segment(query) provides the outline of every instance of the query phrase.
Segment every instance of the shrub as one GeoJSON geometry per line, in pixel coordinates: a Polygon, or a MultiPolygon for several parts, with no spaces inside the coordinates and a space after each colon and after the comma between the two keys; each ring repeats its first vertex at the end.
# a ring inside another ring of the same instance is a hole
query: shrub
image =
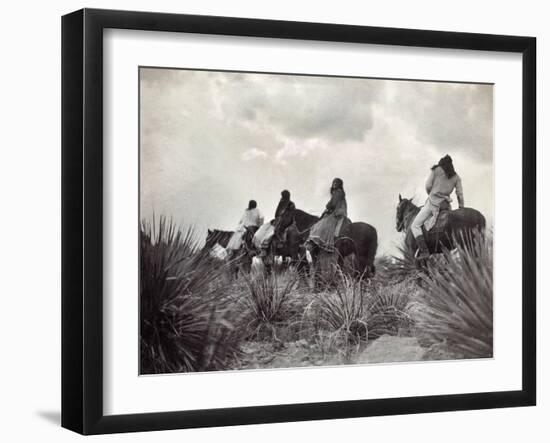
{"type": "Polygon", "coordinates": [[[410,328],[413,322],[408,312],[409,303],[414,298],[414,294],[418,292],[418,288],[413,279],[410,279],[386,285],[378,283],[372,286],[366,305],[368,311],[369,339],[374,339],[386,334],[391,335],[398,335],[402,329],[406,329],[410,328]]]}
{"type": "MultiPolygon", "coordinates": [[[[410,281],[411,279],[418,278],[423,274],[424,270],[419,265],[415,257],[414,251],[410,251],[406,246],[397,247],[399,255],[384,256],[377,258],[377,262],[376,267],[378,271],[376,276],[375,281],[389,285],[390,284],[398,283],[404,281],[410,281]]],[[[431,259],[436,258],[433,255],[431,259]]]]}
{"type": "Polygon", "coordinates": [[[464,246],[459,246],[455,252],[448,251],[444,254],[445,264],[436,264],[423,278],[424,283],[420,300],[421,306],[417,309],[416,318],[420,334],[429,342],[433,344],[444,342],[449,350],[458,356],[469,358],[491,357],[493,352],[493,265],[492,240],[490,236],[477,233],[464,238],[464,246]]]}
{"type": "Polygon", "coordinates": [[[203,254],[198,253],[196,237],[191,227],[183,231],[161,216],[158,225],[142,222],[140,237],[140,372],[144,374],[212,370],[226,367],[229,361],[238,351],[239,332],[238,321],[227,298],[222,277],[224,266],[213,266],[211,261],[203,254]]]}
{"type": "Polygon", "coordinates": [[[312,313],[317,318],[322,328],[333,331],[347,343],[353,343],[358,344],[362,342],[366,342],[368,333],[367,320],[367,312],[365,308],[366,292],[366,284],[363,279],[356,279],[339,270],[334,291],[327,291],[320,293],[312,303],[312,313]]]}
{"type": "Polygon", "coordinates": [[[293,315],[293,304],[291,299],[291,295],[296,288],[298,281],[298,277],[296,273],[287,272],[281,275],[275,273],[267,274],[263,273],[256,275],[244,275],[244,280],[246,288],[240,301],[248,318],[246,325],[249,337],[258,336],[267,329],[271,332],[272,337],[276,338],[276,333],[275,326],[289,320],[293,315]]]}

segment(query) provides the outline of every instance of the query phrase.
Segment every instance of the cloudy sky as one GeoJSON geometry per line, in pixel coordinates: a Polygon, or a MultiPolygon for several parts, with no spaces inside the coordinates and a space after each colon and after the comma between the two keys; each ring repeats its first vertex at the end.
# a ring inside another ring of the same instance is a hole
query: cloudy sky
{"type": "Polygon", "coordinates": [[[320,215],[329,197],[328,189],[334,177],[342,177],[347,196],[349,217],[354,221],[366,221],[377,228],[380,242],[379,253],[391,252],[402,237],[395,230],[395,211],[399,193],[422,205],[425,199],[424,183],[432,165],[447,153],[453,157],[456,169],[463,181],[466,205],[480,210],[492,225],[493,217],[493,86],[487,85],[325,77],[236,73],[142,68],[140,73],[141,115],[141,214],[144,219],[163,213],[182,225],[194,224],[204,236],[208,227],[233,231],[249,199],[255,199],[267,220],[272,218],[282,189],[289,189],[298,208],[320,215]]]}

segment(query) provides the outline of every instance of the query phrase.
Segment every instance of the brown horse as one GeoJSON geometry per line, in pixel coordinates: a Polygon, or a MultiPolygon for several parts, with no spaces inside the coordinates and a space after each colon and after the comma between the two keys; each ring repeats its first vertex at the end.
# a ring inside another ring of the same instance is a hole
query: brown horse
{"type": "MultiPolygon", "coordinates": [[[[457,243],[462,243],[466,236],[470,236],[475,231],[483,232],[485,228],[486,222],[485,217],[478,211],[472,208],[462,208],[454,210],[450,210],[448,216],[447,220],[442,223],[438,221],[437,225],[428,232],[424,232],[424,234],[428,248],[431,254],[443,252],[446,249],[453,249],[457,243]]],[[[399,195],[399,201],[396,212],[396,226],[397,232],[406,232],[405,243],[405,247],[409,253],[414,254],[417,249],[416,241],[411,230],[411,225],[414,219],[421,209],[413,203],[411,199],[406,199],[399,195]]],[[[441,217],[444,211],[440,211],[439,216],[441,217]]]]}
{"type": "MultiPolygon", "coordinates": [[[[335,241],[335,247],[339,265],[343,267],[345,258],[354,254],[354,271],[359,276],[373,277],[375,273],[374,260],[378,245],[377,230],[372,226],[363,222],[355,222],[349,224],[335,241]]],[[[284,232],[283,241],[279,240],[275,251],[288,256],[297,261],[300,268],[305,264],[305,244],[308,238],[311,227],[320,219],[297,208],[287,220],[283,217],[279,222],[280,230],[284,232]]],[[[319,251],[313,246],[312,253],[312,260],[316,261],[319,251]]]]}

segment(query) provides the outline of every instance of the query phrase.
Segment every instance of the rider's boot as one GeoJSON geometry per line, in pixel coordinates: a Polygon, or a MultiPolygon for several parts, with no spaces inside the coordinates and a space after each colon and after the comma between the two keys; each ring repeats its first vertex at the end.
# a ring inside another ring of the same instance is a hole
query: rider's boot
{"type": "Polygon", "coordinates": [[[421,235],[415,238],[418,247],[416,255],[416,259],[419,260],[423,260],[427,259],[430,255],[430,253],[423,235],[421,235]]]}

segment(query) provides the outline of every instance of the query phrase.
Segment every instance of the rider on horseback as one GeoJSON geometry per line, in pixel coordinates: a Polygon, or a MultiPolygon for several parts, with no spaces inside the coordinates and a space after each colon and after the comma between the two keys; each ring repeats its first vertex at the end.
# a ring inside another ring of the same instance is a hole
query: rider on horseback
{"type": "Polygon", "coordinates": [[[312,228],[307,242],[313,242],[321,248],[329,252],[334,252],[334,239],[339,236],[344,222],[347,218],[347,204],[343,187],[343,181],[339,178],[335,178],[330,189],[331,197],[330,201],[326,205],[326,207],[320,219],[312,228]]]}
{"type": "Polygon", "coordinates": [[[281,198],[276,209],[275,213],[275,217],[272,223],[275,228],[275,233],[278,237],[282,234],[282,229],[286,226],[282,226],[281,220],[284,216],[285,219],[291,220],[293,217],[293,212],[296,210],[295,205],[290,199],[290,192],[286,189],[281,192],[281,198]]]}
{"type": "Polygon", "coordinates": [[[227,249],[232,252],[239,250],[242,244],[243,237],[248,230],[254,233],[263,223],[263,216],[257,207],[257,202],[254,200],[250,200],[248,207],[245,211],[240,220],[237,228],[230,240],[227,246],[227,249]]]}
{"type": "Polygon", "coordinates": [[[440,209],[449,208],[451,199],[450,196],[454,189],[456,193],[460,209],[464,207],[464,201],[462,183],[460,176],[455,171],[451,157],[447,155],[439,160],[438,164],[433,166],[430,174],[426,182],[426,190],[428,197],[425,204],[415,218],[411,225],[411,231],[415,238],[418,249],[417,259],[422,260],[428,258],[430,254],[423,234],[422,227],[428,220],[431,226],[427,226],[427,230],[436,222],[440,209]]]}
{"type": "Polygon", "coordinates": [[[292,221],[295,208],[294,204],[290,199],[290,192],[284,189],[281,193],[281,198],[275,212],[275,218],[269,222],[264,224],[259,228],[254,236],[253,241],[254,246],[259,250],[261,256],[266,256],[274,235],[279,238],[288,225],[292,221]]]}

